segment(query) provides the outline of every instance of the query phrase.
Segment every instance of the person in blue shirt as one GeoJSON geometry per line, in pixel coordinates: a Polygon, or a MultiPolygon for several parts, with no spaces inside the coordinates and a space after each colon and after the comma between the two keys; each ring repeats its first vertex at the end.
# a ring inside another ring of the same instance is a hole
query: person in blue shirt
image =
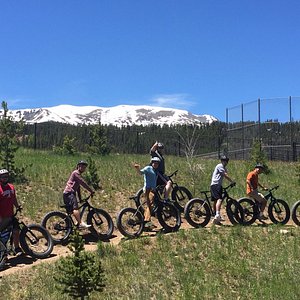
{"type": "Polygon", "coordinates": [[[150,163],[152,165],[148,165],[141,169],[139,164],[134,164],[134,166],[138,174],[143,175],[144,175],[144,186],[143,188],[146,200],[147,206],[144,213],[144,221],[150,224],[151,225],[150,220],[151,222],[151,204],[150,193],[155,191],[156,187],[157,177],[158,175],[157,170],[159,166],[161,160],[157,157],[152,157],[150,163]]]}

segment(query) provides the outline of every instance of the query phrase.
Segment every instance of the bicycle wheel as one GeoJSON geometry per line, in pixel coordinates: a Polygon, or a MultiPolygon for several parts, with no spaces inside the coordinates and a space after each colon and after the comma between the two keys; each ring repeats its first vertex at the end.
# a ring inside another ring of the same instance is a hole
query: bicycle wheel
{"type": "Polygon", "coordinates": [[[175,202],[174,204],[175,206],[179,211],[180,212],[184,212],[184,208],[187,203],[191,198],[192,200],[192,194],[186,187],[180,186],[175,186],[171,194],[172,200],[176,201],[175,202]]]}
{"type": "Polygon", "coordinates": [[[230,222],[234,225],[240,224],[244,225],[244,214],[242,206],[236,200],[232,199],[228,199],[226,207],[226,212],[230,222]]]}
{"type": "Polygon", "coordinates": [[[7,252],[6,246],[2,243],[4,242],[0,241],[0,270],[4,267],[6,260],[6,250],[7,252]]]}
{"type": "Polygon", "coordinates": [[[29,224],[31,225],[25,226],[21,229],[20,236],[20,244],[25,253],[29,255],[34,258],[44,258],[48,257],[51,253],[53,249],[53,241],[51,236],[49,232],[45,228],[40,225],[36,224],[29,224]]]}
{"type": "Polygon", "coordinates": [[[159,206],[159,207],[157,211],[157,217],[160,224],[164,229],[165,230],[169,232],[172,231],[176,231],[180,228],[181,222],[180,212],[177,209],[173,204],[169,203],[164,203],[159,206]]]}
{"type": "Polygon", "coordinates": [[[300,201],[297,201],[293,206],[291,212],[293,222],[298,226],[300,226],[300,201]]]}
{"type": "Polygon", "coordinates": [[[238,200],[238,202],[242,207],[244,215],[244,225],[250,225],[254,223],[257,218],[257,217],[259,214],[259,210],[256,204],[252,199],[246,198],[242,198],[238,200]]]}
{"type": "Polygon", "coordinates": [[[90,231],[93,235],[101,240],[105,240],[110,239],[113,233],[114,227],[114,225],[111,217],[106,211],[102,209],[95,208],[89,212],[87,218],[87,223],[91,225],[90,230],[90,231]]]}
{"type": "Polygon", "coordinates": [[[274,224],[280,224],[284,225],[285,224],[289,221],[290,215],[290,210],[288,205],[285,201],[280,199],[277,199],[273,202],[271,202],[268,208],[268,213],[269,217],[274,224]]]}
{"type": "Polygon", "coordinates": [[[130,238],[135,238],[139,236],[142,232],[144,228],[144,218],[140,211],[136,209],[129,207],[123,209],[118,213],[117,218],[117,227],[121,233],[123,235],[130,238]]]}
{"type": "Polygon", "coordinates": [[[48,213],[47,213],[42,220],[41,225],[48,230],[52,237],[54,244],[60,244],[67,241],[72,231],[72,222],[69,216],[66,214],[60,211],[52,211],[48,213]]]}
{"type": "Polygon", "coordinates": [[[211,214],[209,206],[204,200],[197,198],[196,198],[189,200],[189,201],[186,205],[184,211],[184,215],[187,222],[192,226],[196,228],[200,227],[204,227],[209,223],[211,216],[211,214]]]}

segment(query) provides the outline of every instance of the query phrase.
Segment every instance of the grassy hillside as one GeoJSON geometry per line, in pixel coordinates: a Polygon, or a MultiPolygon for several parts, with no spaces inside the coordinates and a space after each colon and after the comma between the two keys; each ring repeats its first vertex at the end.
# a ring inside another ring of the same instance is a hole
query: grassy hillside
{"type": "MultiPolygon", "coordinates": [[[[103,294],[92,294],[93,299],[171,299],[300,299],[300,288],[298,274],[300,259],[300,249],[299,245],[300,229],[296,227],[271,225],[264,227],[259,226],[241,227],[226,226],[201,229],[180,230],[176,233],[164,235],[159,234],[154,237],[142,237],[136,240],[123,239],[116,247],[106,243],[99,243],[98,248],[106,275],[106,287],[103,294]],[[281,229],[288,229],[287,233],[281,229]]],[[[18,165],[27,165],[26,174],[30,181],[25,185],[17,185],[17,192],[24,208],[24,214],[38,223],[44,214],[50,210],[58,208],[65,182],[78,160],[85,157],[67,157],[57,156],[49,152],[35,152],[27,150],[19,150],[17,160],[18,165]]],[[[94,202],[108,210],[114,218],[117,211],[130,203],[128,199],[143,183],[142,176],[137,176],[131,165],[133,161],[144,165],[148,163],[149,156],[115,155],[106,157],[94,157],[98,168],[103,190],[97,193],[94,202]]],[[[0,299],[68,299],[66,295],[62,295],[55,287],[56,264],[39,266],[33,269],[0,279],[0,299]]],[[[285,199],[291,206],[298,198],[299,184],[296,177],[296,163],[270,162],[271,174],[260,176],[263,184],[270,187],[279,183],[280,187],[274,194],[280,198],[285,199]]],[[[180,170],[177,178],[179,183],[195,191],[195,196],[199,195],[199,191],[209,188],[211,173],[217,161],[213,160],[203,160],[195,161],[199,166],[198,182],[197,186],[192,186],[185,158],[167,156],[167,171],[180,170]]],[[[231,177],[236,180],[237,186],[233,191],[236,199],[245,195],[245,177],[248,171],[244,161],[230,161],[228,167],[231,177]]]]}

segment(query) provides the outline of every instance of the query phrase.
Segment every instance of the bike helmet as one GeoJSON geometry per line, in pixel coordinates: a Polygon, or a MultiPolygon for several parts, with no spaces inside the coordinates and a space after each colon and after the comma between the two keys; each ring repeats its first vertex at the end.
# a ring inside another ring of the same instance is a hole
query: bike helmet
{"type": "Polygon", "coordinates": [[[163,143],[159,142],[158,141],[157,147],[160,149],[164,149],[164,147],[163,143]]]}
{"type": "Polygon", "coordinates": [[[82,160],[81,160],[76,164],[78,165],[76,166],[83,165],[87,166],[88,164],[86,161],[82,160]]]}
{"type": "Polygon", "coordinates": [[[221,155],[220,158],[221,161],[225,161],[228,162],[229,160],[229,158],[225,155],[221,155]]]}
{"type": "Polygon", "coordinates": [[[263,168],[265,168],[263,164],[259,163],[258,162],[255,166],[255,168],[265,169],[263,168]]]}
{"type": "Polygon", "coordinates": [[[151,163],[156,162],[160,163],[160,161],[159,157],[152,157],[151,159],[151,163]]]}
{"type": "Polygon", "coordinates": [[[0,172],[0,176],[7,174],[8,176],[9,172],[7,169],[1,169],[0,172]]]}

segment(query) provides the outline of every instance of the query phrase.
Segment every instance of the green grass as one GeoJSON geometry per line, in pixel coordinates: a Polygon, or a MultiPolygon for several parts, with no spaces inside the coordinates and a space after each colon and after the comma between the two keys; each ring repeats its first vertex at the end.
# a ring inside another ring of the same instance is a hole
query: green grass
{"type": "MultiPolygon", "coordinates": [[[[265,227],[256,226],[244,227],[225,226],[220,228],[180,230],[176,233],[164,235],[160,234],[154,238],[142,237],[136,240],[123,240],[117,247],[104,243],[99,244],[98,254],[101,258],[106,276],[106,288],[102,294],[92,294],[92,299],[245,299],[300,299],[300,289],[298,274],[300,259],[300,249],[299,244],[300,228],[269,225],[265,227]],[[282,233],[280,229],[287,229],[289,233],[282,233]]],[[[80,158],[86,159],[85,155],[72,157],[55,155],[50,152],[43,152],[20,149],[16,158],[18,167],[26,165],[26,174],[30,183],[23,185],[16,185],[17,195],[24,208],[24,215],[35,222],[39,222],[45,213],[58,207],[66,180],[80,158]]],[[[132,162],[139,162],[142,166],[148,164],[149,155],[112,155],[105,157],[94,156],[104,190],[96,193],[94,204],[108,210],[114,219],[117,212],[122,208],[131,204],[128,197],[136,192],[143,184],[143,176],[138,176],[132,166],[132,162]]],[[[68,299],[66,295],[61,295],[55,285],[56,264],[44,264],[0,279],[0,299],[68,299]]],[[[290,206],[300,198],[298,194],[299,186],[296,175],[297,163],[267,162],[271,170],[271,175],[260,175],[263,185],[271,187],[279,183],[280,187],[275,193],[276,197],[286,200],[290,206]]],[[[217,162],[216,160],[195,160],[204,171],[198,174],[200,180],[195,187],[191,186],[188,169],[185,158],[166,156],[166,162],[168,173],[180,169],[176,181],[194,191],[196,196],[200,196],[198,191],[209,189],[211,174],[217,162]]],[[[247,174],[246,163],[241,161],[230,161],[228,166],[229,174],[237,183],[232,195],[237,198],[245,196],[245,179],[247,174]]]]}
{"type": "MultiPolygon", "coordinates": [[[[300,265],[300,249],[298,243],[300,236],[299,228],[289,228],[289,232],[285,234],[280,232],[281,227],[270,226],[265,228],[261,227],[225,227],[215,230],[201,229],[180,230],[177,234],[159,235],[155,238],[144,237],[136,240],[125,240],[118,246],[99,244],[98,250],[106,276],[106,287],[102,294],[94,293],[90,299],[157,299],[299,299],[300,295],[298,272],[300,265]]],[[[0,283],[0,297],[8,299],[68,299],[67,295],[62,295],[55,287],[55,282],[53,278],[56,274],[55,264],[47,266],[40,266],[33,270],[29,270],[16,276],[4,277],[0,283]]]]}

